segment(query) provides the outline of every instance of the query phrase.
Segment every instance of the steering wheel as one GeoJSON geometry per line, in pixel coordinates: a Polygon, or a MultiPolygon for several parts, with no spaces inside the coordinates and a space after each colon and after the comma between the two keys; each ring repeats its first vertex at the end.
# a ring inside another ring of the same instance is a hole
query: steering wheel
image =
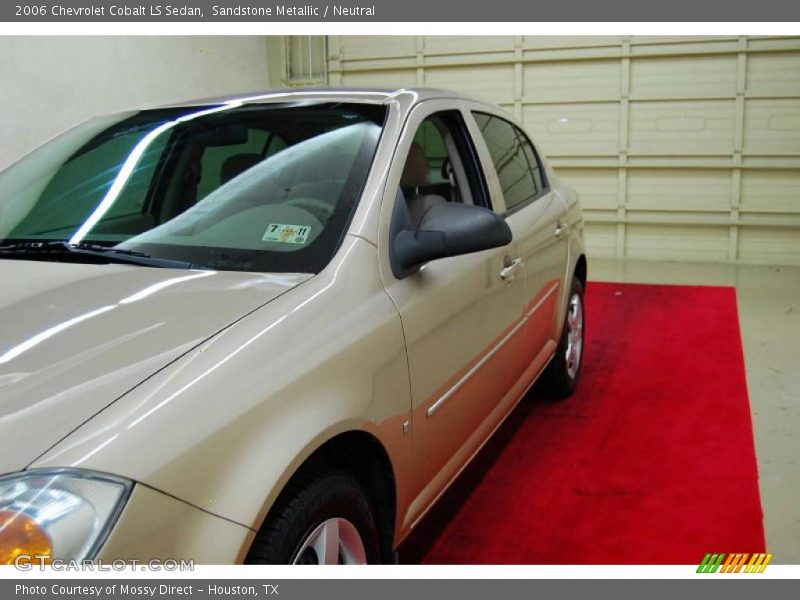
{"type": "Polygon", "coordinates": [[[284,204],[294,206],[308,211],[324,224],[330,217],[335,209],[330,203],[315,198],[307,197],[302,197],[289,200],[284,204]]]}

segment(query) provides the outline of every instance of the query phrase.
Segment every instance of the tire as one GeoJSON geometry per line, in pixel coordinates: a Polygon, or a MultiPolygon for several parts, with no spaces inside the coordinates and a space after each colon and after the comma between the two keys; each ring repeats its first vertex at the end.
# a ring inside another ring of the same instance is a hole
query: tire
{"type": "Polygon", "coordinates": [[[555,399],[564,399],[573,394],[579,381],[583,360],[585,325],[584,294],[583,286],[578,278],[573,277],[569,294],[566,312],[561,337],[555,355],[541,376],[538,383],[539,390],[547,397],[555,399]]]}
{"type": "Polygon", "coordinates": [[[274,505],[257,535],[244,562],[248,564],[324,564],[326,559],[334,564],[372,564],[380,562],[379,534],[369,500],[361,485],[344,471],[334,470],[299,478],[289,483],[274,505]],[[326,545],[326,538],[337,540],[326,545]]]}

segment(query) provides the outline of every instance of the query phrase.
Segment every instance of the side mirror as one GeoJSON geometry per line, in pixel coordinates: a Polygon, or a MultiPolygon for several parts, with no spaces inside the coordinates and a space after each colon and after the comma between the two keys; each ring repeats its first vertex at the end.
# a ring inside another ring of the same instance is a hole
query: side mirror
{"type": "Polygon", "coordinates": [[[465,204],[448,202],[435,205],[428,209],[416,230],[406,227],[398,229],[392,237],[392,270],[399,279],[405,277],[416,271],[423,263],[433,260],[466,254],[507,245],[512,241],[512,233],[503,217],[483,207],[465,204]]]}

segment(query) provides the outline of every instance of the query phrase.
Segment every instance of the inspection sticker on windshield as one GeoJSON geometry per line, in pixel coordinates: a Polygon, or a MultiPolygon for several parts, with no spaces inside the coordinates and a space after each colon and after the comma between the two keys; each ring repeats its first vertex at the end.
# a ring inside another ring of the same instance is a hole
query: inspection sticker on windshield
{"type": "Polygon", "coordinates": [[[307,226],[282,224],[270,223],[262,238],[262,241],[269,242],[296,244],[305,244],[311,231],[311,227],[307,226]]]}

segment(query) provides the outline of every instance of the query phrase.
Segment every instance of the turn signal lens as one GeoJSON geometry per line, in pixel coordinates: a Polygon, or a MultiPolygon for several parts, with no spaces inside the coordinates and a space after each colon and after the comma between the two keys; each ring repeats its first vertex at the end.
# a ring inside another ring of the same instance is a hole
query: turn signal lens
{"type": "MultiPolygon", "coordinates": [[[[12,565],[19,555],[36,556],[50,556],[52,551],[51,542],[44,530],[40,528],[34,520],[23,514],[6,511],[0,511],[0,565],[12,565]]],[[[49,564],[49,557],[44,562],[49,564]]],[[[31,560],[26,558],[25,562],[31,560]]]]}
{"type": "Polygon", "coordinates": [[[129,495],[132,485],[130,481],[109,475],[74,469],[41,469],[0,476],[0,564],[48,563],[52,560],[81,560],[93,558],[116,521],[129,495]]]}

